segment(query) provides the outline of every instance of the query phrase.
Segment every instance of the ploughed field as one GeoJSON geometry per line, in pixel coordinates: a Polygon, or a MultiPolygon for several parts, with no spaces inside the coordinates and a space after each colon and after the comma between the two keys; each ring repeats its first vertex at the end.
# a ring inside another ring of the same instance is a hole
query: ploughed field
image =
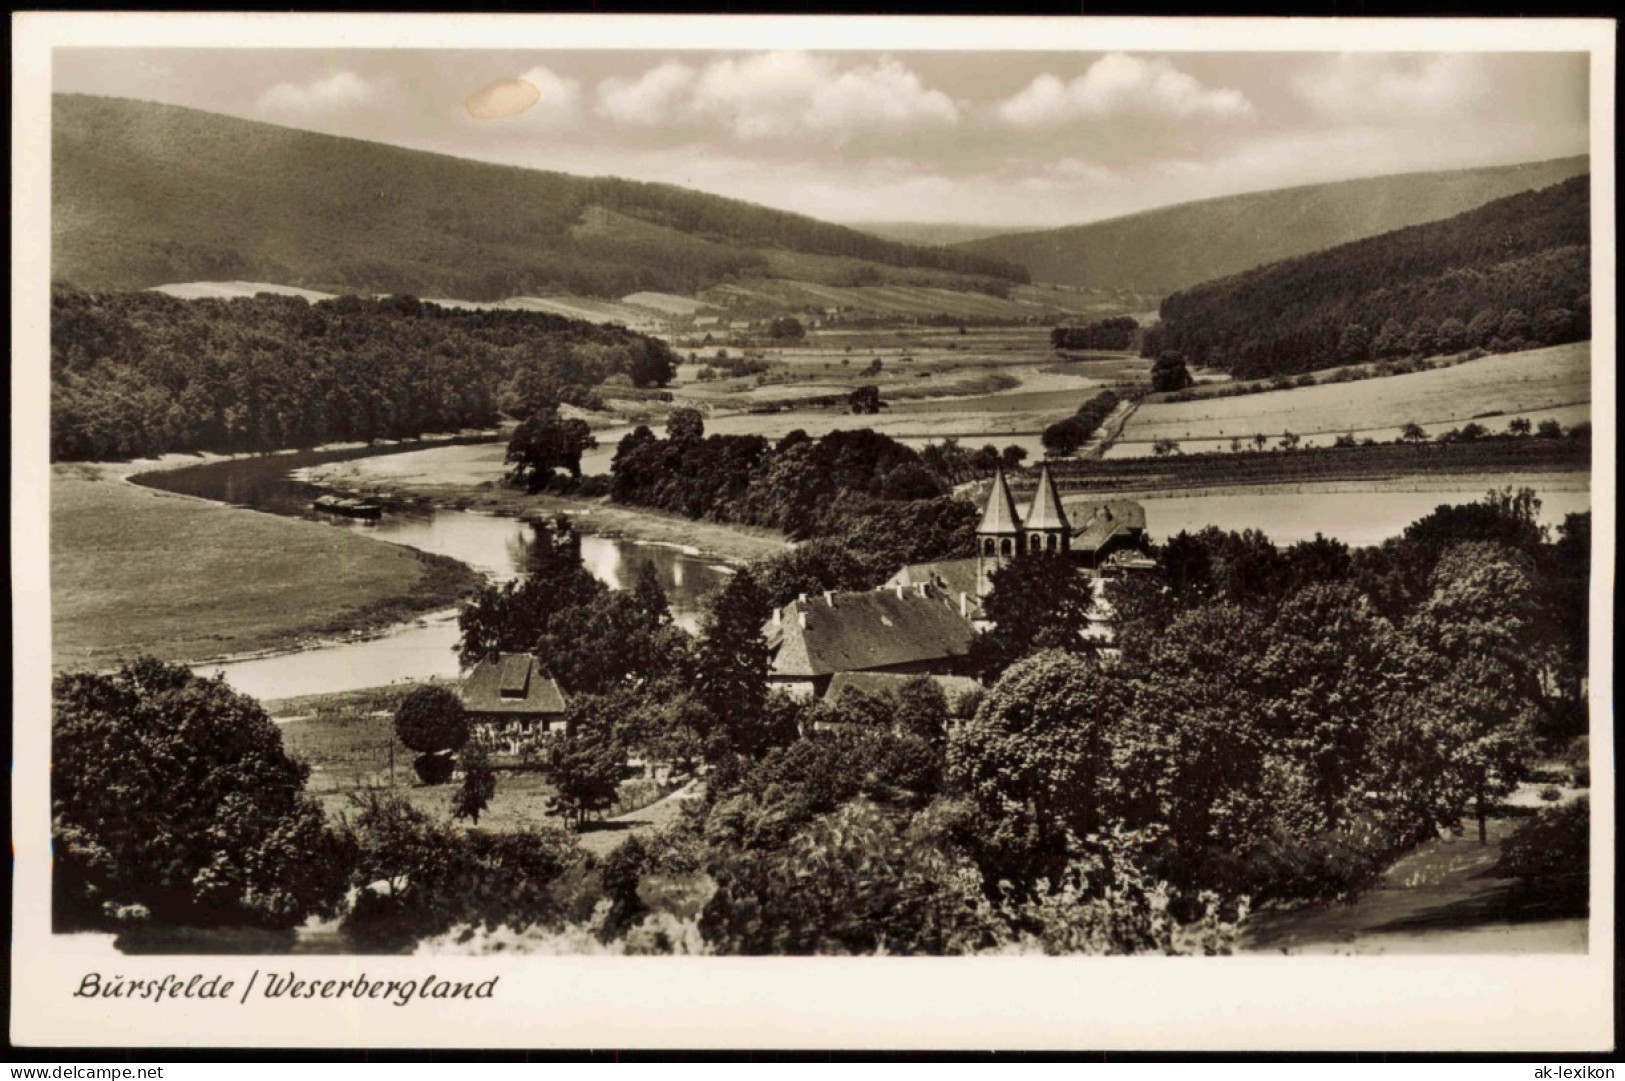
{"type": "Polygon", "coordinates": [[[223,506],[124,482],[136,466],[53,465],[50,491],[53,669],[100,669],[143,653],[176,662],[292,647],[313,638],[392,623],[415,614],[448,606],[478,581],[474,573],[456,562],[322,525],[223,506]]]}
{"type": "Polygon", "coordinates": [[[1157,440],[1174,439],[1183,451],[1228,449],[1231,438],[1248,443],[1258,433],[1270,437],[1272,445],[1285,431],[1301,436],[1305,444],[1329,445],[1339,434],[1392,441],[1405,423],[1416,422],[1431,436],[1475,420],[1493,432],[1503,431],[1511,418],[1555,419],[1566,427],[1590,418],[1591,384],[1591,349],[1589,341],[1524,352],[1489,356],[1433,370],[1346,382],[1335,382],[1228,397],[1206,397],[1184,402],[1159,401],[1140,405],[1110,452],[1113,457],[1150,454],[1157,440]]]}

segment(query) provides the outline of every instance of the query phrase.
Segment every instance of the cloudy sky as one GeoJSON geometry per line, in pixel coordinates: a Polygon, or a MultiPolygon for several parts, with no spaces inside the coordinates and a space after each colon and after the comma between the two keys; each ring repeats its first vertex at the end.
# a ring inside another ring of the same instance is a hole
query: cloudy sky
{"type": "Polygon", "coordinates": [[[1017,227],[1080,223],[1197,198],[1377,174],[1542,160],[1586,152],[1588,122],[1586,56],[1578,54],[792,52],[199,49],[57,49],[54,59],[54,89],[168,102],[284,125],[533,168],[669,182],[839,221],[952,221],[1017,227]],[[470,114],[469,98],[493,83],[517,77],[540,91],[535,104],[516,114],[480,119],[470,114]]]}

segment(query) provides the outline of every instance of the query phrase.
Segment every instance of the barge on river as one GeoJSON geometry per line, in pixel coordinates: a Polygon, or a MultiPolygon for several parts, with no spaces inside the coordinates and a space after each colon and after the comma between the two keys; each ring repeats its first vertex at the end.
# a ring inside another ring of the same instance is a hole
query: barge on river
{"type": "Polygon", "coordinates": [[[345,498],[333,495],[324,495],[314,500],[313,506],[316,510],[326,513],[362,519],[377,519],[382,516],[383,508],[378,502],[366,499],[345,498]]]}

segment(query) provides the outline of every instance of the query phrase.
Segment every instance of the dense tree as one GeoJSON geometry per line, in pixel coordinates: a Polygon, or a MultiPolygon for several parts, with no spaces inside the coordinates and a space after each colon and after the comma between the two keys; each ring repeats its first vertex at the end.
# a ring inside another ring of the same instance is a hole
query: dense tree
{"type": "Polygon", "coordinates": [[[878,387],[874,385],[867,385],[856,388],[848,397],[848,403],[851,414],[876,414],[880,411],[882,404],[878,387]]]}
{"type": "Polygon", "coordinates": [[[1064,456],[1072,454],[1092,438],[1106,418],[1120,404],[1117,397],[1112,391],[1102,391],[1084,403],[1072,417],[1066,418],[1047,427],[1042,434],[1041,440],[1047,453],[1053,456],[1064,456]]]}
{"type": "Polygon", "coordinates": [[[453,796],[451,807],[452,816],[457,819],[469,818],[475,826],[495,795],[497,780],[484,745],[477,740],[469,743],[465,746],[459,760],[459,767],[463,775],[463,780],[453,796]]]}
{"type": "Polygon", "coordinates": [[[684,407],[672,410],[668,417],[666,428],[668,440],[676,444],[684,444],[696,442],[703,438],[705,429],[703,416],[698,410],[684,407]]]}
{"type": "Polygon", "coordinates": [[[1136,320],[1128,315],[1101,320],[1080,326],[1054,327],[1051,332],[1051,347],[1057,350],[1124,350],[1132,348],[1139,326],[1136,320]]]}
{"type": "Polygon", "coordinates": [[[947,738],[949,715],[949,703],[940,685],[929,676],[919,676],[905,682],[897,691],[897,700],[894,712],[894,722],[900,731],[908,733],[935,745],[943,745],[947,738]]]}
{"type": "Polygon", "coordinates": [[[708,903],[701,924],[706,940],[725,953],[795,955],[818,954],[951,954],[972,952],[997,942],[998,924],[994,909],[976,888],[974,868],[964,857],[910,828],[909,819],[865,802],[856,802],[813,824],[778,849],[748,848],[729,855],[717,869],[718,889],[708,903]]]}
{"type": "Polygon", "coordinates": [[[469,742],[470,732],[461,701],[453,691],[437,685],[424,685],[415,689],[405,697],[397,708],[394,721],[396,736],[408,749],[418,752],[420,756],[414,766],[425,783],[442,783],[450,778],[453,766],[449,756],[469,742]]]}
{"type": "Polygon", "coordinates": [[[559,607],[539,634],[534,647],[538,662],[568,695],[603,694],[623,684],[658,681],[676,672],[686,661],[690,642],[685,632],[671,623],[664,609],[652,611],[633,592],[595,592],[586,603],[559,607]]]}
{"type": "Polygon", "coordinates": [[[459,612],[459,657],[465,666],[500,652],[530,652],[545,634],[556,615],[590,603],[606,592],[606,587],[588,572],[580,560],[579,540],[565,518],[551,529],[541,526],[526,558],[528,574],[521,578],[482,587],[459,612]]]}
{"type": "Polygon", "coordinates": [[[695,693],[716,720],[716,737],[707,755],[714,757],[731,753],[755,755],[765,750],[763,717],[767,695],[768,649],[762,633],[771,609],[766,594],[748,568],[736,574],[712,597],[704,618],[696,651],[695,693]]]}
{"type": "Polygon", "coordinates": [[[659,573],[651,561],[642,559],[637,564],[630,593],[638,610],[652,626],[658,627],[668,625],[672,619],[668,598],[661,583],[659,573]]]}
{"type": "Polygon", "coordinates": [[[790,316],[775,318],[769,325],[769,336],[777,341],[799,342],[806,336],[806,328],[800,321],[790,316]]]}
{"type": "Polygon", "coordinates": [[[984,601],[984,611],[994,627],[982,649],[984,664],[998,670],[1033,651],[1056,649],[1075,653],[1092,651],[1094,643],[1086,635],[1095,605],[1091,580],[1080,572],[1076,564],[1061,553],[1035,552],[991,572],[991,591],[984,601]]]}
{"type": "Polygon", "coordinates": [[[341,900],[353,853],[327,826],[321,807],[302,793],[310,770],[284,752],[280,731],[259,705],[217,679],[205,680],[185,669],[145,657],[106,675],[66,674],[53,682],[51,806],[53,857],[53,918],[55,930],[138,923],[294,927],[312,915],[330,914],[341,900]]]}
{"type": "Polygon", "coordinates": [[[1151,378],[1152,390],[1159,392],[1167,392],[1183,390],[1193,385],[1194,381],[1187,368],[1184,356],[1177,351],[1166,351],[1159,354],[1152,367],[1151,378]]]}
{"type": "Polygon", "coordinates": [[[345,297],[309,304],[298,298],[267,296],[229,300],[181,300],[157,293],[91,294],[58,288],[52,296],[52,456],[57,459],[106,459],[188,450],[259,451],[329,442],[404,438],[496,424],[498,405],[522,419],[564,402],[591,407],[591,387],[619,374],[660,383],[668,379],[672,352],[662,342],[629,332],[532,312],[455,310],[402,297],[374,300],[345,297]]]}
{"type": "Polygon", "coordinates": [[[511,479],[533,492],[544,489],[552,483],[558,469],[564,469],[574,478],[581,477],[581,455],[598,445],[586,422],[575,418],[562,418],[556,409],[545,409],[530,417],[516,429],[509,443],[505,457],[511,479]]]}
{"type": "Polygon", "coordinates": [[[1372,344],[1372,336],[1367,327],[1357,323],[1353,323],[1344,327],[1338,345],[1338,360],[1345,364],[1361,363],[1368,359],[1371,354],[1372,344]]]}
{"type": "Polygon", "coordinates": [[[599,814],[613,805],[624,769],[625,753],[600,726],[588,726],[576,732],[554,736],[548,741],[544,770],[545,775],[555,791],[548,804],[548,813],[560,816],[579,829],[591,815],[599,814]]]}
{"type": "Polygon", "coordinates": [[[975,716],[954,729],[947,748],[950,777],[977,809],[984,854],[981,863],[1018,884],[1031,884],[1041,877],[1057,873],[1066,858],[1069,834],[1079,838],[1101,827],[1111,814],[1116,785],[1110,730],[1121,712],[1120,687],[1092,661],[1059,651],[1039,653],[1012,666],[988,692],[975,716]]]}

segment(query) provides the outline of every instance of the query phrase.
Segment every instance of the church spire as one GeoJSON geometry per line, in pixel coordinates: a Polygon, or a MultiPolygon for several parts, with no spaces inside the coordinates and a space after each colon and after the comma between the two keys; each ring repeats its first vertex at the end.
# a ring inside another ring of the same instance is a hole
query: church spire
{"type": "Polygon", "coordinates": [[[977,529],[978,535],[1019,535],[1022,528],[1014,499],[1007,484],[1002,467],[996,469],[995,477],[981,521],[977,529]]]}
{"type": "Polygon", "coordinates": [[[1028,531],[1058,532],[1066,536],[1070,531],[1070,526],[1047,462],[1042,465],[1037,491],[1024,526],[1028,531]]]}

